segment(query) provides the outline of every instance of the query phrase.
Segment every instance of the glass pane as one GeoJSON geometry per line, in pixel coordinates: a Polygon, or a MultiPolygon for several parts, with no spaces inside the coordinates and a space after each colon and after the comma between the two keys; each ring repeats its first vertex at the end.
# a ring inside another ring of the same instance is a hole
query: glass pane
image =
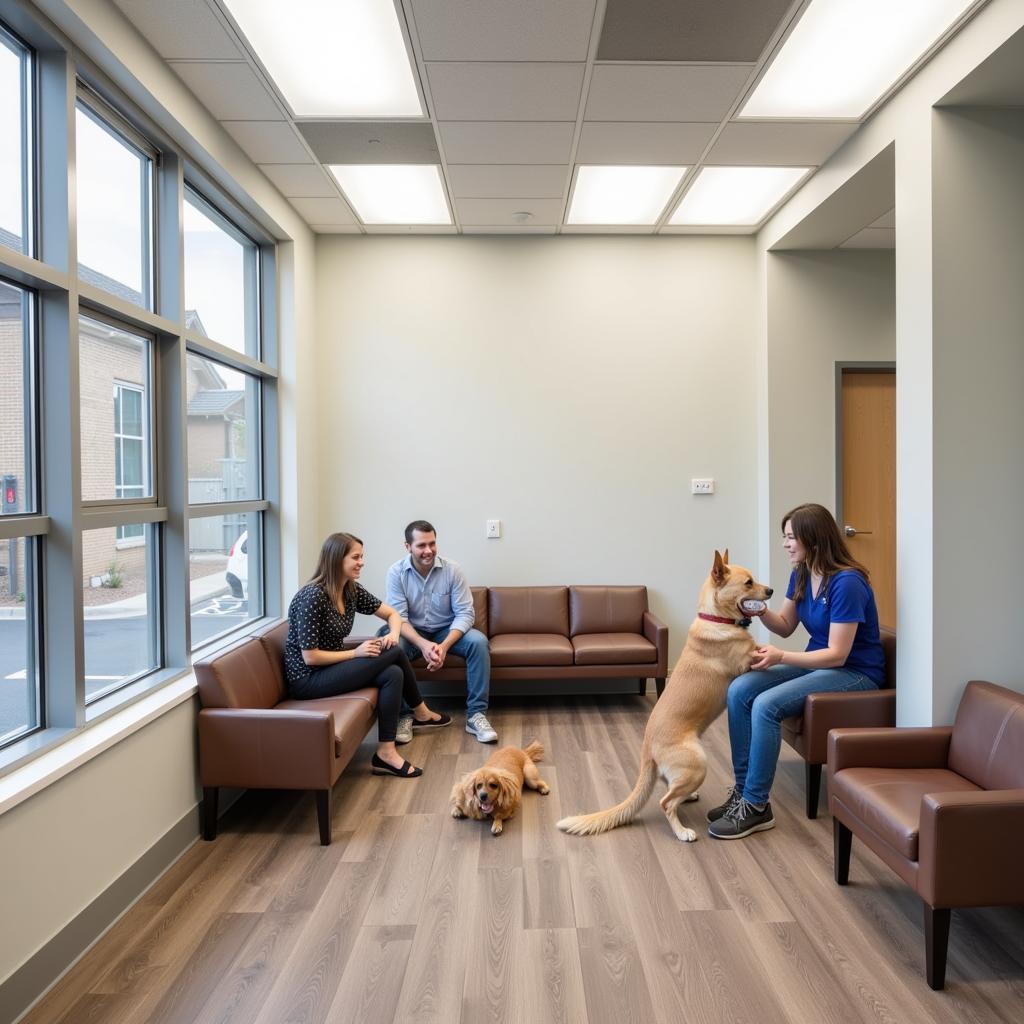
{"type": "Polygon", "coordinates": [[[187,191],[184,212],[184,252],[186,327],[234,350],[258,357],[259,351],[257,308],[257,247],[238,231],[228,229],[225,222],[220,222],[202,202],[187,191]]]}
{"type": "Polygon", "coordinates": [[[28,250],[28,162],[29,144],[27,106],[27,82],[28,56],[25,50],[0,31],[0,136],[3,140],[0,150],[0,243],[25,254],[28,250]]]}
{"type": "Polygon", "coordinates": [[[81,420],[82,500],[109,500],[129,496],[118,493],[118,486],[125,484],[141,485],[137,497],[152,497],[151,452],[151,341],[121,329],[83,316],[79,318],[81,420]],[[135,403],[137,410],[126,417],[125,408],[135,403]],[[129,430],[125,426],[134,418],[129,430]]]}
{"type": "Polygon", "coordinates": [[[32,357],[32,323],[29,293],[15,286],[0,282],[0,515],[36,511],[34,497],[36,489],[32,481],[32,357]]]}
{"type": "Polygon", "coordinates": [[[189,528],[191,622],[192,647],[197,648],[211,639],[263,615],[260,530],[262,513],[255,512],[244,514],[190,519],[189,528]]]}
{"type": "Polygon", "coordinates": [[[262,496],[260,479],[259,386],[258,379],[189,352],[187,363],[188,424],[187,431],[189,491],[188,500],[190,504],[256,499],[262,496]]]}
{"type": "Polygon", "coordinates": [[[93,700],[159,667],[157,654],[158,648],[156,556],[157,527],[149,525],[144,527],[141,539],[129,547],[119,547],[115,528],[93,530],[83,533],[83,564],[86,700],[93,700]]]}
{"type": "Polygon", "coordinates": [[[149,307],[150,253],[150,189],[151,161],[80,104],[76,110],[77,210],[79,274],[82,280],[138,305],[149,307]]]}
{"type": "Polygon", "coordinates": [[[39,677],[34,645],[36,602],[33,542],[25,537],[0,541],[0,746],[39,726],[39,677]]]}

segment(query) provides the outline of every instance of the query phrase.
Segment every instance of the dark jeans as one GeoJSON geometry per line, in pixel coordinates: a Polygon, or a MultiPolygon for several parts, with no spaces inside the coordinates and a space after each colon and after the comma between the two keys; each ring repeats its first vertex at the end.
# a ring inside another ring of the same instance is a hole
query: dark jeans
{"type": "Polygon", "coordinates": [[[312,670],[304,680],[289,687],[292,699],[304,700],[340,695],[371,686],[379,689],[377,705],[378,742],[393,742],[396,736],[399,712],[403,699],[412,708],[423,702],[407,655],[397,646],[384,651],[376,658],[356,658],[312,670]]]}

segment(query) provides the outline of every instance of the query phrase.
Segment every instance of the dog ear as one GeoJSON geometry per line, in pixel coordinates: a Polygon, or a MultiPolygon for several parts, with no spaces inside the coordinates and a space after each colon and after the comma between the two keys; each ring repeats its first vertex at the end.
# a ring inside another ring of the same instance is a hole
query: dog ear
{"type": "Polygon", "coordinates": [[[722,554],[722,559],[723,563],[728,564],[729,562],[729,551],[727,547],[722,554]]]}
{"type": "Polygon", "coordinates": [[[514,778],[509,775],[503,773],[497,777],[500,795],[500,804],[503,809],[507,809],[514,804],[519,788],[514,778]]]}
{"type": "Polygon", "coordinates": [[[711,572],[711,576],[716,585],[721,585],[725,580],[727,574],[726,570],[728,550],[726,553],[726,558],[724,559],[717,550],[715,550],[713,566],[711,572]]]}

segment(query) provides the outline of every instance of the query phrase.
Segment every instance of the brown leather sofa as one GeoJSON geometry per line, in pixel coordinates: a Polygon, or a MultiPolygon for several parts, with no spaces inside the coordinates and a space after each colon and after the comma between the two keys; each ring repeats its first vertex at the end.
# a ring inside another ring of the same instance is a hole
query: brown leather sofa
{"type": "Polygon", "coordinates": [[[875,690],[844,693],[819,693],[807,695],[801,715],[782,720],[782,738],[806,761],[806,817],[816,819],[819,805],[822,767],[826,762],[830,729],[845,727],[891,727],[895,725],[896,695],[895,691],[896,633],[883,627],[879,632],[886,660],[886,677],[884,686],[875,690]]]}
{"type": "MultiPolygon", "coordinates": [[[[668,627],[649,611],[645,586],[585,586],[472,587],[476,628],[489,638],[492,681],[591,679],[637,679],[641,693],[645,691],[647,678],[655,678],[658,695],[664,689],[668,656],[668,627]]],[[[442,669],[428,673],[422,657],[412,661],[419,678],[425,681],[465,681],[465,661],[450,652],[442,669]]]]}
{"type": "Polygon", "coordinates": [[[1024,873],[1021,869],[1021,850],[1024,846],[1024,695],[990,683],[974,681],[967,684],[952,727],[833,730],[829,737],[830,806],[834,821],[835,877],[840,886],[848,883],[852,836],[856,836],[923,898],[927,981],[933,990],[944,986],[951,908],[1024,904],[1024,873]]]}
{"type": "Polygon", "coordinates": [[[278,620],[194,665],[202,708],[198,717],[200,772],[204,796],[203,835],[208,841],[216,837],[218,792],[220,787],[314,790],[316,797],[321,845],[331,844],[331,794],[333,785],[376,720],[377,689],[367,688],[337,697],[300,701],[288,699],[283,663],[288,621],[278,620]]]}

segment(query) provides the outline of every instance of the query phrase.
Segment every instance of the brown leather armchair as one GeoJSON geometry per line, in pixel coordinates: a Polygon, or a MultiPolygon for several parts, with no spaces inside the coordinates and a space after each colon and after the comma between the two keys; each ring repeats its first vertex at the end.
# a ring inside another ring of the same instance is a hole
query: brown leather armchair
{"type": "Polygon", "coordinates": [[[802,714],[782,721],[782,738],[806,761],[806,817],[816,819],[819,805],[822,767],[826,762],[829,730],[842,727],[891,727],[895,725],[896,696],[895,692],[896,636],[894,631],[882,627],[880,633],[882,646],[886,656],[886,678],[884,686],[875,690],[840,693],[831,692],[810,694],[805,700],[802,714]]]}
{"type": "Polygon", "coordinates": [[[203,837],[209,841],[216,837],[219,787],[314,790],[316,797],[321,845],[331,844],[331,788],[376,720],[377,688],[367,688],[336,697],[300,701],[287,699],[283,660],[288,621],[280,620],[194,664],[202,710],[198,714],[200,773],[203,790],[203,837]]]}
{"type": "Polygon", "coordinates": [[[923,898],[927,981],[932,989],[943,989],[952,908],[1024,904],[1024,875],[1019,864],[1024,838],[1024,695],[986,682],[968,682],[952,728],[835,729],[829,736],[830,807],[833,817],[836,883],[848,884],[852,838],[854,834],[923,898]]]}

